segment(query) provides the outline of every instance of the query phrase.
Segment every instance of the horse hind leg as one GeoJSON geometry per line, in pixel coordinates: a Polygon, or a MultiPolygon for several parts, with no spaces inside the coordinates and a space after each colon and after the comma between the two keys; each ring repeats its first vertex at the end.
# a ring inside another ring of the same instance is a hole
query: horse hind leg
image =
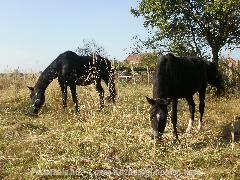
{"type": "Polygon", "coordinates": [[[187,129],[186,130],[187,133],[190,132],[193,126],[194,120],[195,106],[195,104],[192,96],[187,98],[186,99],[189,105],[190,117],[187,129]]]}
{"type": "Polygon", "coordinates": [[[178,99],[173,99],[172,106],[172,110],[171,119],[173,126],[173,133],[178,141],[177,125],[177,109],[178,99]]]}
{"type": "Polygon", "coordinates": [[[115,103],[116,91],[114,79],[114,74],[111,70],[109,77],[109,83],[108,87],[109,85],[109,90],[110,96],[112,103],[115,103]]]}
{"type": "Polygon", "coordinates": [[[108,77],[107,79],[107,77],[103,78],[104,81],[108,87],[109,92],[110,96],[108,97],[106,97],[107,102],[110,102],[114,104],[115,103],[116,91],[114,79],[114,75],[111,75],[111,73],[108,77]]]}
{"type": "Polygon", "coordinates": [[[116,92],[115,85],[114,83],[110,83],[109,86],[110,98],[113,104],[114,103],[115,103],[116,92]]]}
{"type": "Polygon", "coordinates": [[[204,103],[205,99],[205,93],[199,93],[199,102],[200,100],[199,106],[199,110],[200,116],[198,126],[197,130],[198,129],[199,132],[202,128],[202,122],[204,111],[205,105],[205,101],[204,103]]]}

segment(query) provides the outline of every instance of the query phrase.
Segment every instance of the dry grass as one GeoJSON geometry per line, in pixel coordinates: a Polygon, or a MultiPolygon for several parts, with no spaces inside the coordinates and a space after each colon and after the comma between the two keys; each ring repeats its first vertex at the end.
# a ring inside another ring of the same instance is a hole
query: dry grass
{"type": "Polygon", "coordinates": [[[68,112],[63,111],[61,105],[61,99],[59,87],[55,81],[50,85],[47,91],[45,104],[38,118],[34,118],[26,116],[29,106],[28,91],[24,84],[34,81],[20,77],[13,77],[18,79],[5,80],[1,76],[0,105],[0,178],[13,179],[71,179],[80,177],[91,178],[127,178],[132,179],[136,178],[143,179],[149,177],[157,179],[161,178],[172,179],[221,179],[240,179],[240,148],[238,134],[236,134],[234,145],[231,141],[231,124],[235,116],[239,115],[240,103],[240,98],[225,98],[215,99],[209,96],[206,101],[206,111],[204,119],[203,129],[200,133],[195,130],[190,134],[183,133],[187,126],[189,115],[188,108],[185,101],[179,102],[178,120],[178,126],[180,137],[180,142],[175,142],[173,137],[170,119],[162,143],[150,139],[150,123],[148,117],[148,106],[144,96],[151,96],[151,86],[143,84],[119,84],[117,103],[115,109],[109,103],[103,111],[98,111],[99,99],[93,87],[78,87],[78,94],[81,110],[80,114],[75,114],[70,97],[68,104],[68,112]]]}

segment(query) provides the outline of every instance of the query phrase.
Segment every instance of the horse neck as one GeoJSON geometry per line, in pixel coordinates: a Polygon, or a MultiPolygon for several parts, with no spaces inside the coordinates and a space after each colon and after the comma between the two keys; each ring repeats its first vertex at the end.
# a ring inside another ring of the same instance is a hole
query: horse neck
{"type": "Polygon", "coordinates": [[[153,97],[154,99],[158,99],[164,97],[163,90],[162,90],[160,85],[159,87],[159,82],[155,82],[153,86],[153,97]]]}
{"type": "MultiPolygon", "coordinates": [[[[164,86],[165,81],[163,76],[164,75],[160,74],[160,69],[158,66],[157,69],[156,69],[153,81],[154,82],[153,85],[153,97],[154,99],[163,98],[166,96],[165,85],[164,86]]],[[[164,68],[163,66],[162,71],[165,71],[165,67],[164,68]]]]}
{"type": "Polygon", "coordinates": [[[45,91],[48,86],[53,80],[54,79],[57,77],[57,72],[55,68],[53,68],[50,64],[42,73],[39,77],[37,82],[35,86],[35,89],[37,89],[43,92],[45,92],[45,91]]]}

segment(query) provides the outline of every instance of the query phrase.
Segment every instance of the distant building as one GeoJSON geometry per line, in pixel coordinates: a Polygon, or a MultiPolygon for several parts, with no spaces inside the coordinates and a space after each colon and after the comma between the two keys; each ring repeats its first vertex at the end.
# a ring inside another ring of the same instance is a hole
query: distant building
{"type": "Polygon", "coordinates": [[[137,65],[141,62],[142,56],[142,54],[131,54],[123,61],[126,63],[130,65],[137,65]]]}
{"type": "Polygon", "coordinates": [[[154,54],[152,53],[143,53],[141,54],[131,54],[123,61],[126,63],[130,65],[138,65],[142,60],[142,59],[148,55],[150,55],[150,56],[154,54]]]}
{"type": "Polygon", "coordinates": [[[232,58],[228,57],[225,61],[228,65],[229,67],[234,68],[239,68],[240,66],[240,61],[239,60],[235,60],[232,58]]]}

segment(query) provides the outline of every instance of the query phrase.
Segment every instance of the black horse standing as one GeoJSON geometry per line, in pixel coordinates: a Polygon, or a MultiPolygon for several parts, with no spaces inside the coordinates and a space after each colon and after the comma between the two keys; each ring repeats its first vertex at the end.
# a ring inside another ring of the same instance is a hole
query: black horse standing
{"type": "Polygon", "coordinates": [[[34,87],[28,87],[31,91],[31,105],[30,114],[38,114],[39,110],[44,103],[45,99],[45,91],[48,86],[52,81],[53,79],[57,78],[61,89],[62,94],[63,106],[65,109],[67,106],[67,86],[69,86],[71,91],[72,97],[76,110],[79,111],[78,104],[77,94],[76,89],[76,85],[86,86],[91,84],[95,82],[96,88],[100,97],[100,105],[102,109],[104,102],[104,91],[101,85],[101,79],[108,85],[110,94],[110,98],[113,103],[115,102],[116,90],[115,92],[114,74],[114,70],[111,66],[111,62],[109,60],[105,59],[98,55],[88,56],[79,56],[75,53],[71,51],[66,51],[58,56],[42,73],[38,79],[34,87]]]}
{"type": "Polygon", "coordinates": [[[185,98],[189,104],[189,108],[191,116],[188,125],[187,132],[189,132],[193,126],[195,109],[195,104],[193,99],[193,95],[197,92],[199,93],[199,107],[200,117],[198,127],[199,131],[202,126],[202,120],[204,112],[205,102],[204,103],[207,84],[208,83],[214,86],[219,90],[223,89],[222,84],[222,80],[221,75],[213,63],[202,59],[197,57],[177,57],[170,53],[164,56],[161,56],[156,69],[154,81],[153,92],[153,100],[147,97],[147,101],[151,104],[150,115],[153,137],[160,137],[164,131],[166,124],[168,111],[167,106],[172,100],[172,110],[171,119],[173,126],[173,132],[177,140],[178,139],[177,126],[177,106],[179,98],[185,98]]]}

